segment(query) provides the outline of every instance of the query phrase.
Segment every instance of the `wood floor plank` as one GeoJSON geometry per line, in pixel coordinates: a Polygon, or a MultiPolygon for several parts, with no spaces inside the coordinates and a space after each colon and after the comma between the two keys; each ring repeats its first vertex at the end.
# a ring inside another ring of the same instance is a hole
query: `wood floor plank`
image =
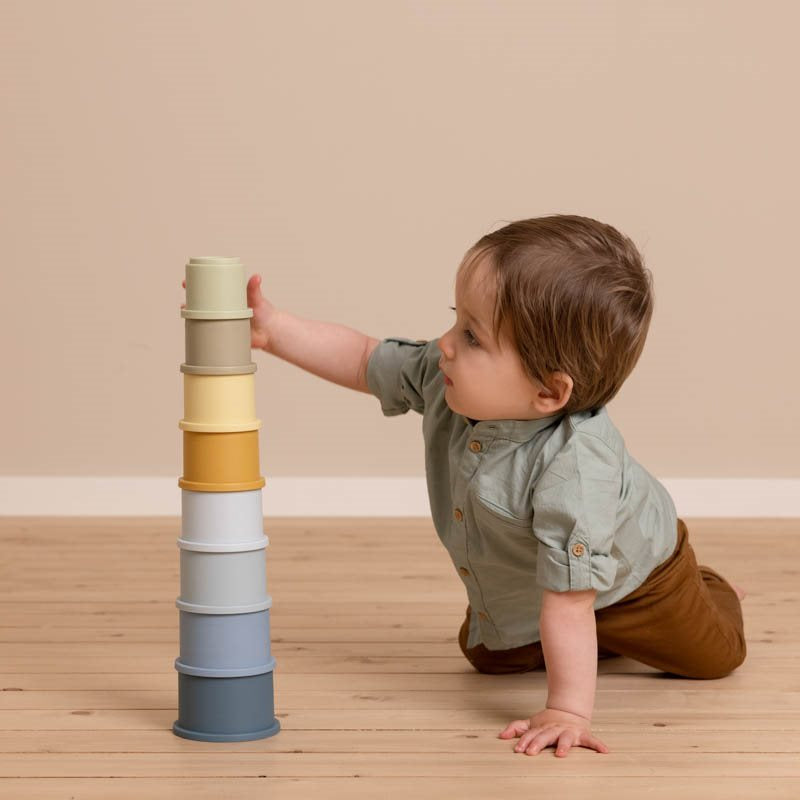
{"type": "Polygon", "coordinates": [[[361,776],[332,777],[272,778],[265,774],[256,778],[140,778],[124,780],[103,778],[9,779],[0,781],[0,792],[16,800],[140,800],[252,800],[259,797],[274,800],[308,800],[315,797],[327,800],[408,800],[443,800],[456,797],[462,800],[483,800],[487,798],[556,797],[560,800],[615,800],[646,797],[651,800],[757,800],[797,800],[800,783],[796,777],[757,776],[748,781],[741,777],[672,775],[667,778],[648,774],[643,777],[624,778],[585,776],[599,754],[586,753],[576,765],[578,756],[571,755],[563,760],[560,774],[543,775],[539,767],[548,756],[523,757],[533,761],[530,772],[523,777],[502,777],[484,781],[463,777],[418,777],[398,776],[391,779],[361,776]]]}
{"type": "MultiPolygon", "coordinates": [[[[116,729],[111,736],[107,730],[72,730],[67,738],[58,730],[24,730],[0,731],[0,753],[170,753],[177,752],[226,753],[230,752],[271,753],[289,752],[352,753],[378,752],[385,753],[485,753],[496,737],[496,727],[476,728],[469,732],[450,730],[348,730],[345,737],[340,730],[308,730],[283,727],[279,735],[261,740],[233,743],[196,742],[174,736],[169,728],[150,730],[116,729]]],[[[618,724],[604,723],[603,730],[607,743],[615,752],[646,753],[684,753],[688,751],[724,753],[775,753],[800,754],[800,730],[782,730],[778,736],[759,730],[691,730],[668,727],[631,727],[625,720],[618,724]]],[[[513,743],[509,739],[504,746],[511,748],[513,743]]]]}
{"type": "MultiPolygon", "coordinates": [[[[425,674],[421,676],[407,672],[334,672],[328,671],[288,672],[280,668],[274,675],[280,689],[319,690],[383,691],[408,690],[480,692],[497,687],[527,691],[545,691],[546,673],[539,671],[516,675],[488,676],[469,670],[425,674]]],[[[163,670],[151,673],[110,672],[106,673],[8,673],[0,676],[0,692],[49,691],[65,692],[90,690],[123,691],[174,691],[177,684],[177,673],[163,670]]],[[[616,658],[599,662],[599,672],[602,677],[597,689],[598,693],[621,691],[632,693],[655,692],[669,703],[669,693],[678,691],[708,692],[708,683],[670,676],[632,660],[616,658]]],[[[793,661],[784,672],[771,670],[769,689],[794,692],[800,690],[800,672],[793,661]]],[[[724,678],[726,690],[742,692],[754,688],[750,673],[738,670],[724,678]]],[[[318,665],[316,669],[324,669],[326,665],[318,665]]]]}
{"type": "MultiPolygon", "coordinates": [[[[405,645],[455,644],[458,624],[436,628],[430,626],[421,628],[408,624],[386,624],[374,627],[366,625],[355,627],[336,626],[334,634],[330,626],[310,627],[283,624],[271,625],[271,641],[273,645],[337,644],[386,644],[399,643],[405,645]]],[[[12,644],[46,643],[101,644],[107,643],[166,644],[174,651],[179,642],[176,625],[130,627],[121,619],[116,625],[95,627],[85,626],[76,627],[68,624],[50,626],[0,627],[0,648],[12,644]]],[[[790,644],[800,639],[800,626],[795,619],[779,624],[773,619],[774,628],[754,631],[752,626],[747,626],[748,642],[762,644],[790,644]]]]}
{"type": "MultiPolygon", "coordinates": [[[[408,755],[401,753],[320,753],[302,751],[298,753],[184,752],[177,757],[173,753],[121,754],[95,753],[46,754],[32,753],[0,754],[0,777],[16,778],[49,776],[55,778],[112,777],[116,778],[179,777],[255,777],[267,773],[271,778],[363,776],[389,779],[402,777],[407,769],[408,755]]],[[[414,753],[414,772],[419,777],[456,778],[469,777],[486,781],[529,774],[534,759],[537,773],[542,776],[562,774],[568,759],[590,759],[594,775],[599,779],[610,777],[644,777],[659,778],[679,774],[684,777],[800,778],[800,760],[787,758],[783,753],[752,753],[743,758],[741,753],[650,752],[645,766],[629,752],[618,752],[615,757],[574,748],[566,759],[552,758],[552,749],[534,757],[510,752],[506,742],[486,742],[486,752],[452,753],[443,759],[439,753],[414,753]]]]}
{"type": "MultiPolygon", "coordinates": [[[[528,690],[483,686],[479,695],[466,691],[452,691],[447,689],[374,691],[291,689],[281,686],[276,706],[283,710],[368,709],[393,711],[417,709],[450,709],[455,710],[491,708],[523,709],[546,694],[545,680],[540,680],[528,690]]],[[[175,689],[164,690],[138,691],[92,690],[61,692],[44,691],[0,692],[0,711],[25,710],[175,709],[175,689]]],[[[800,691],[753,690],[745,695],[738,689],[729,690],[716,687],[712,694],[705,689],[689,688],[676,689],[668,692],[670,711],[690,708],[698,712],[715,712],[722,706],[726,711],[777,712],[800,708],[800,691]]],[[[599,719],[607,712],[633,713],[639,711],[658,713],[663,709],[666,692],[659,694],[649,691],[605,690],[596,693],[595,718],[599,719]]]]}
{"type": "MultiPolygon", "coordinates": [[[[537,709],[527,704],[524,709],[509,704],[502,708],[483,707],[478,709],[401,709],[397,710],[349,708],[284,710],[277,706],[276,718],[293,729],[318,730],[488,730],[501,730],[512,720],[537,709]]],[[[796,710],[789,708],[777,711],[761,712],[757,710],[727,712],[686,709],[637,714],[627,710],[609,709],[594,716],[593,731],[599,734],[606,726],[627,724],[644,729],[661,726],[684,730],[706,731],[723,730],[755,730],[773,732],[800,730],[796,710]]],[[[69,710],[0,710],[0,730],[62,730],[147,730],[170,729],[176,717],[176,710],[160,709],[79,709],[69,710]]]]}

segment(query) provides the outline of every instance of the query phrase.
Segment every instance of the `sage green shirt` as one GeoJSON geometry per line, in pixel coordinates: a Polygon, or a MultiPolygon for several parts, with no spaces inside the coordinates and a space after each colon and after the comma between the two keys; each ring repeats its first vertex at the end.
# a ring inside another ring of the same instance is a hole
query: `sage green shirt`
{"type": "Polygon", "coordinates": [[[639,587],[654,568],[670,558],[677,541],[677,514],[672,500],[664,486],[627,454],[623,438],[603,407],[597,410],[533,420],[505,420],[473,421],[452,411],[445,402],[438,343],[389,337],[378,344],[367,363],[367,383],[386,416],[404,414],[410,409],[423,415],[426,475],[433,524],[465,587],[472,611],[468,647],[482,642],[489,650],[507,649],[540,640],[539,623],[543,588],[558,592],[597,589],[595,609],[609,606],[639,587]]]}

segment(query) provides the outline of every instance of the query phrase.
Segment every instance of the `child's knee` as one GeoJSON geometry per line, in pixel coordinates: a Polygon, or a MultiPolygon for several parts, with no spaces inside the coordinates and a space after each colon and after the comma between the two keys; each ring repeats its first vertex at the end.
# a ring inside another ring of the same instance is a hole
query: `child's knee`
{"type": "Polygon", "coordinates": [[[735,646],[731,646],[723,652],[712,658],[707,658],[697,664],[689,666],[686,670],[680,673],[682,677],[709,680],[724,678],[742,665],[746,658],[746,645],[743,635],[735,646]]]}

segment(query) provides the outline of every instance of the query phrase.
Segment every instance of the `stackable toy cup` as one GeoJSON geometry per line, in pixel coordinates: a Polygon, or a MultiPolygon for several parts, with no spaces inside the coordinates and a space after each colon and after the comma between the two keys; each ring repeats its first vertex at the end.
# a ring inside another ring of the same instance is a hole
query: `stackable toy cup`
{"type": "Polygon", "coordinates": [[[250,328],[244,265],[236,258],[192,258],[186,266],[186,307],[181,313],[185,320],[186,360],[180,368],[184,375],[184,417],[178,424],[183,433],[182,520],[180,547],[180,596],[176,602],[180,617],[180,654],[174,663],[178,674],[178,717],[173,726],[174,733],[185,738],[209,741],[242,741],[272,736],[281,729],[274,713],[273,658],[270,651],[270,596],[267,592],[265,552],[269,539],[264,535],[261,490],[265,482],[260,473],[258,431],[262,424],[255,416],[254,364],[250,359],[250,328]]]}

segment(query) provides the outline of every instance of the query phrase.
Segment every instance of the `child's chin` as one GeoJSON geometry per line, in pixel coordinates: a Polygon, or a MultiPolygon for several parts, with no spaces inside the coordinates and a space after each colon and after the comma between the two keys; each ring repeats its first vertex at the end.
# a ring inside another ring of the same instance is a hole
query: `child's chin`
{"type": "Polygon", "coordinates": [[[463,408],[458,402],[453,402],[453,400],[447,396],[447,393],[445,393],[445,401],[448,406],[453,413],[463,416],[468,417],[468,418],[472,416],[467,409],[463,408]]]}
{"type": "Polygon", "coordinates": [[[454,404],[452,400],[448,396],[447,392],[444,393],[445,401],[452,412],[457,413],[462,413],[458,407],[457,403],[454,404]]]}

